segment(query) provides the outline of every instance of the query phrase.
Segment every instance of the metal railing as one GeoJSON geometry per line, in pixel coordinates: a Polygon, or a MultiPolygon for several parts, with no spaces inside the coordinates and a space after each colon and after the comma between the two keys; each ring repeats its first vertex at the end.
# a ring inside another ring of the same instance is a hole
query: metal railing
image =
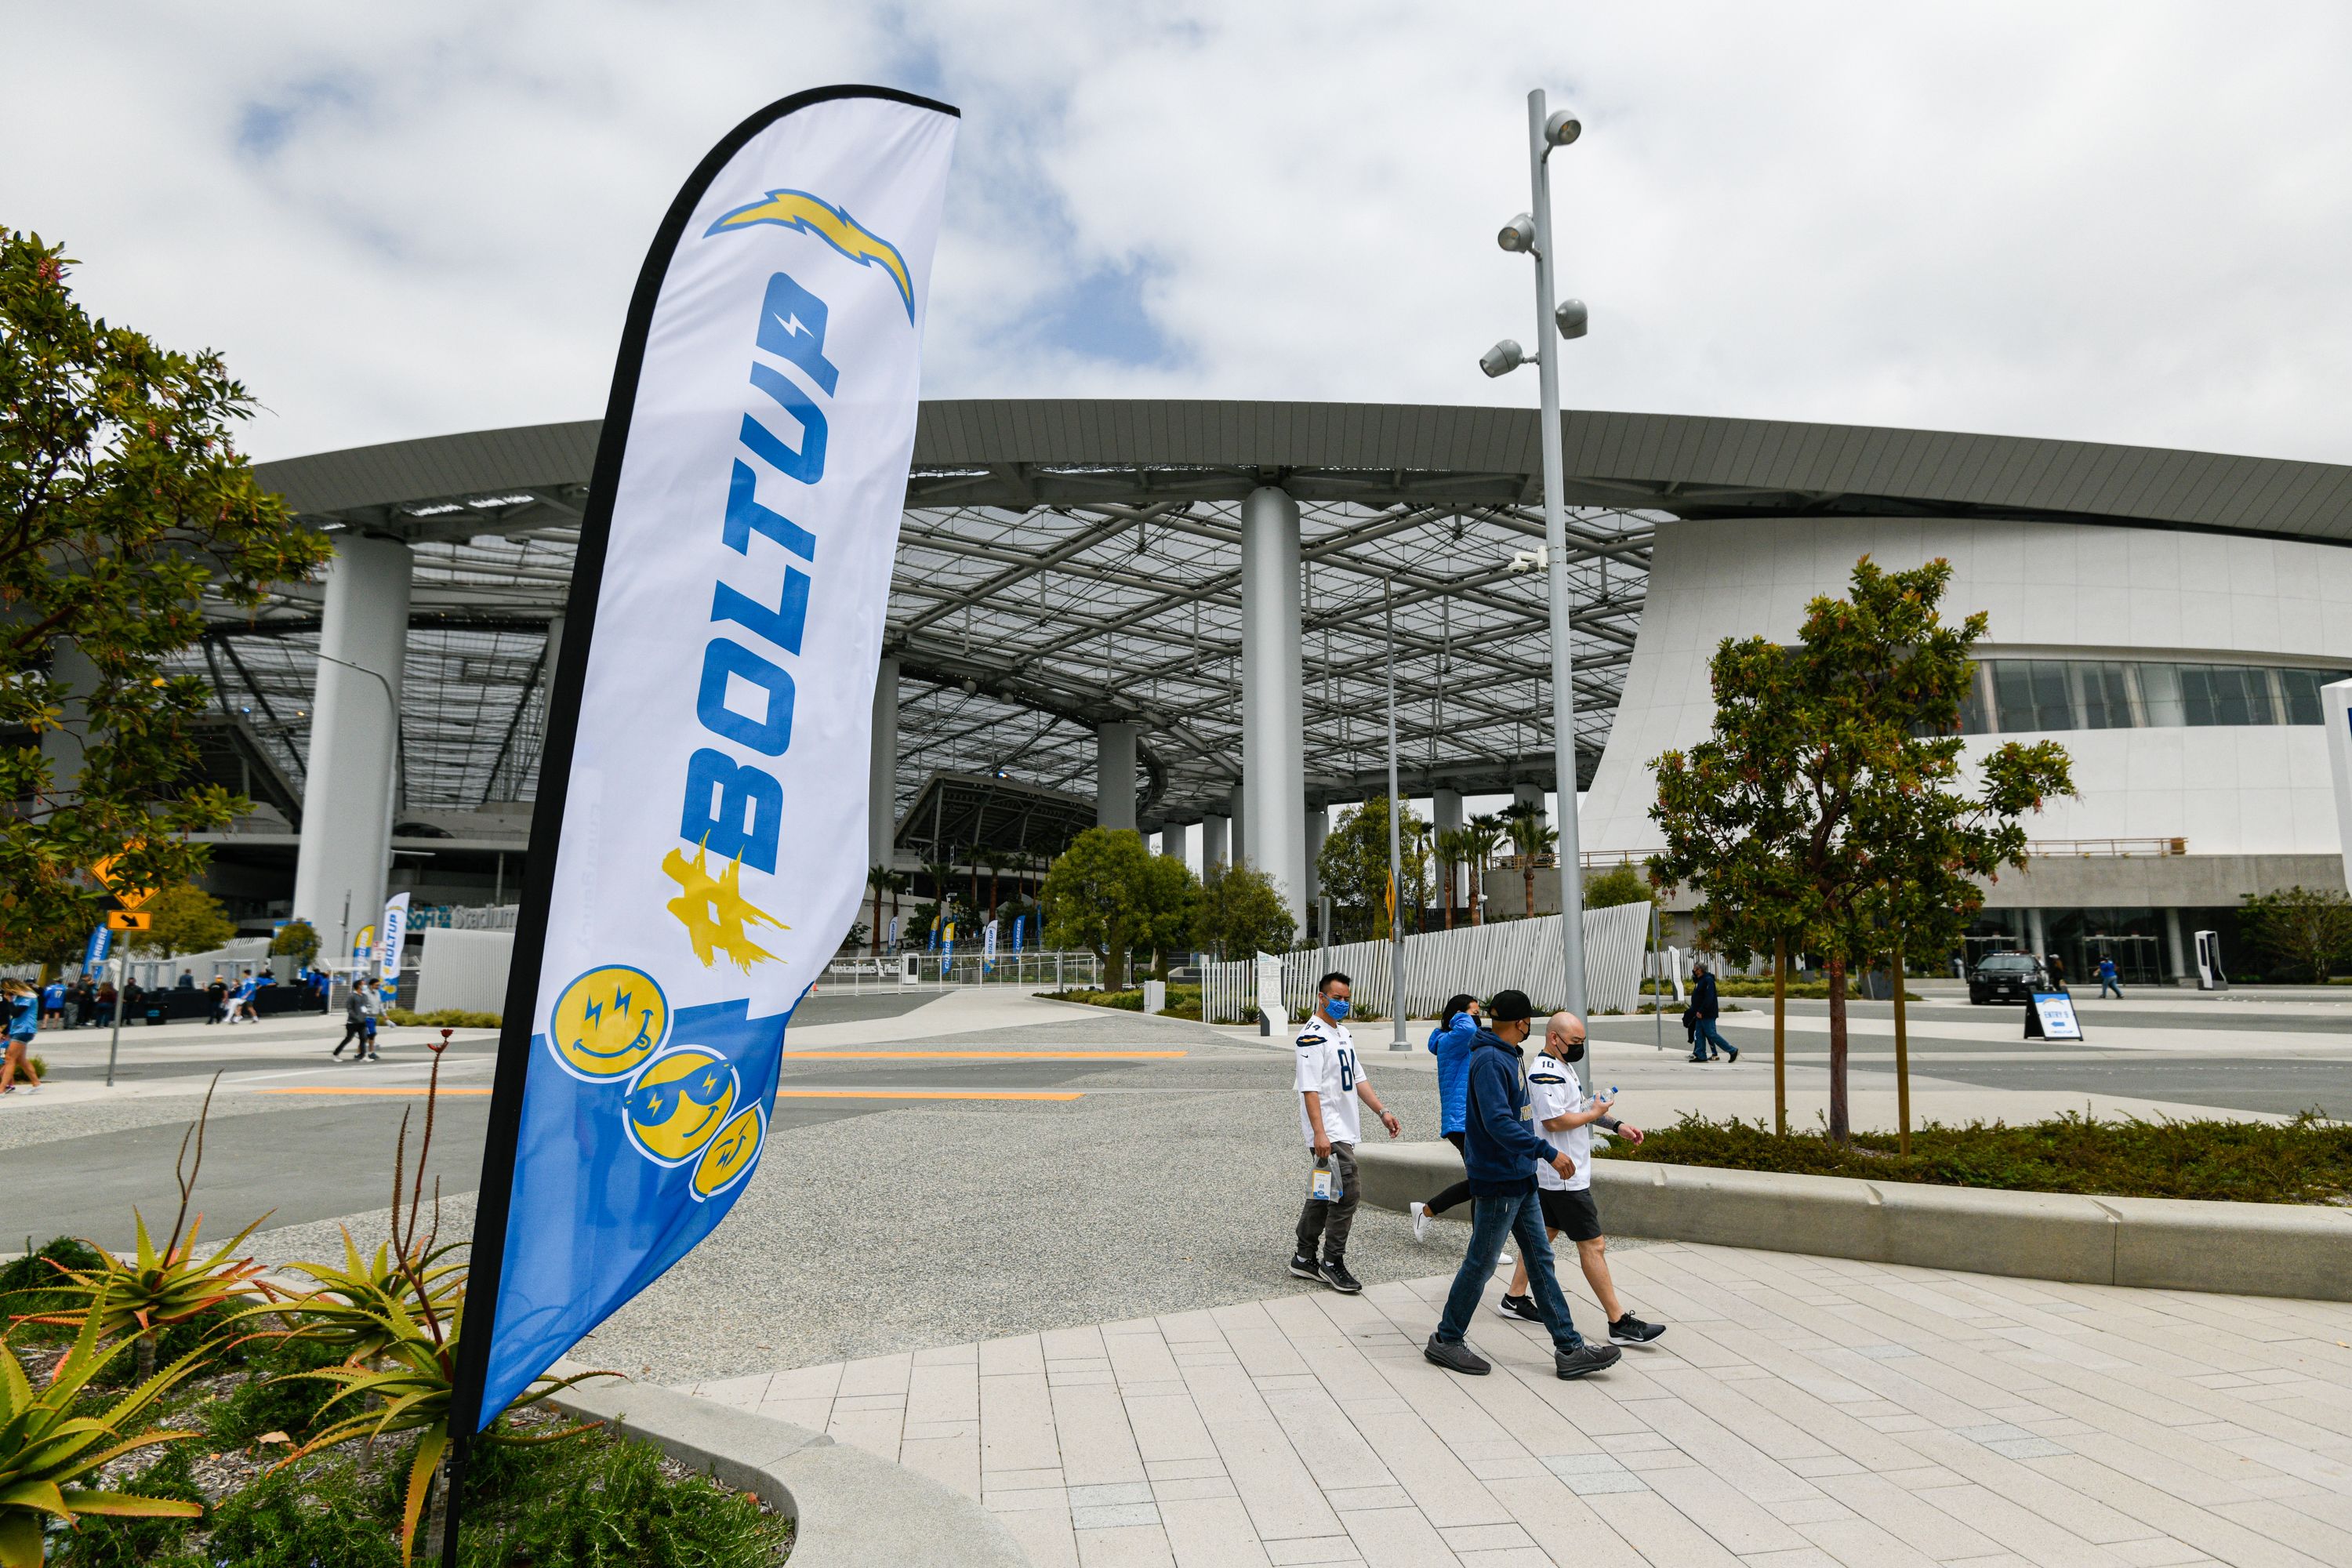
{"type": "Polygon", "coordinates": [[[2140,858],[2184,856],[2188,853],[2186,837],[2125,837],[2074,839],[2029,839],[2025,852],[2032,857],[2062,858],[2140,858]]]}
{"type": "Polygon", "coordinates": [[[1089,952],[1033,951],[1016,954],[1001,951],[992,962],[977,952],[885,955],[838,953],[826,966],[816,984],[819,991],[853,994],[1003,986],[1034,990],[1097,989],[1101,983],[1101,961],[1089,952]]]}

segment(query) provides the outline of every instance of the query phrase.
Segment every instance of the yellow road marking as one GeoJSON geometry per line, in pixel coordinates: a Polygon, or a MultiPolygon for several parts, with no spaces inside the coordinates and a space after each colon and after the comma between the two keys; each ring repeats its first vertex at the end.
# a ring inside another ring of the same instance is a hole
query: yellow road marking
{"type": "Polygon", "coordinates": [[[837,1098],[939,1100],[1003,1100],[1072,1101],[1085,1097],[1077,1092],[1017,1091],[870,1090],[838,1089],[778,1089],[776,1098],[837,1098]]]}
{"type": "MultiPolygon", "coordinates": [[[[777,1098],[834,1098],[940,1100],[1009,1100],[1070,1101],[1085,1098],[1081,1092],[812,1089],[778,1089],[777,1098]]],[[[249,1091],[263,1094],[323,1096],[422,1096],[427,1091],[423,1085],[413,1089],[381,1087],[267,1088],[249,1091]]],[[[494,1091],[486,1088],[442,1088],[441,1096],[488,1096],[494,1091]]]]}
{"type": "Polygon", "coordinates": [[[786,1061],[811,1059],[840,1060],[887,1059],[949,1059],[1132,1060],[1180,1058],[1189,1054],[1182,1050],[1058,1050],[1055,1051],[912,1050],[787,1050],[784,1054],[786,1061]]]}

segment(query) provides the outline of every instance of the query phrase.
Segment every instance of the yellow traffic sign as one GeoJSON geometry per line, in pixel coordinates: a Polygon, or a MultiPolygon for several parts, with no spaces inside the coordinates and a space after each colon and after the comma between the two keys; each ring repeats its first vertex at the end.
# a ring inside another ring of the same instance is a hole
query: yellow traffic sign
{"type": "MultiPolygon", "coordinates": [[[[144,905],[157,891],[152,888],[118,888],[113,885],[110,874],[120,856],[109,856],[99,860],[91,867],[91,874],[100,884],[114,896],[124,909],[135,909],[144,905]]],[[[135,841],[126,848],[135,848],[141,846],[135,841]]]]}
{"type": "Polygon", "coordinates": [[[113,930],[128,931],[146,931],[152,928],[152,913],[125,910],[108,912],[108,925],[113,930]]]}

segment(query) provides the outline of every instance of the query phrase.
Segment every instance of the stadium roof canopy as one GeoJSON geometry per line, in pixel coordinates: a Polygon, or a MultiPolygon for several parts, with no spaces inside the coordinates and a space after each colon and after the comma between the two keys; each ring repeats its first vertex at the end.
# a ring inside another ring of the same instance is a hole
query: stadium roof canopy
{"type": "MultiPolygon", "coordinates": [[[[1384,782],[1383,657],[1392,617],[1407,786],[1488,791],[1551,781],[1543,575],[1511,569],[1542,537],[1536,414],[1511,409],[1192,401],[995,400],[927,402],[921,412],[885,645],[901,661],[900,814],[932,775],[1001,776],[1091,796],[1096,723],[1140,721],[1145,823],[1220,813],[1241,764],[1239,500],[1257,485],[1280,483],[1301,501],[1307,784],[1310,799],[1360,799],[1384,782]]],[[[1776,422],[1573,412],[1564,415],[1581,778],[1606,740],[1642,611],[1654,530],[1671,518],[1927,515],[2107,522],[2336,542],[2352,541],[2352,468],[2069,442],[1776,422]]],[[[550,621],[562,612],[599,426],[593,420],[406,441],[263,464],[260,478],[318,525],[396,536],[413,544],[415,563],[401,751],[406,811],[454,810],[533,795],[550,621]]],[[[321,590],[286,590],[255,617],[223,612],[198,657],[233,715],[298,784],[304,766],[321,590]]]]}

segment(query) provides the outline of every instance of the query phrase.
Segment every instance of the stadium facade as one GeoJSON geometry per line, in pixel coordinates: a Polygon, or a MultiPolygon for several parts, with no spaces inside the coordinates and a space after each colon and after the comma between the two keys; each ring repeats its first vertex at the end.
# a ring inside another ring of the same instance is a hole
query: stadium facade
{"type": "MultiPolygon", "coordinates": [[[[1248,858],[1312,921],[1315,852],[1332,809],[1385,788],[1384,678],[1394,649],[1403,784],[1448,826],[1466,796],[1553,788],[1542,574],[1524,570],[1541,534],[1536,416],[1528,411],[1354,405],[1003,400],[924,405],[877,693],[873,860],[1020,877],[1087,822],[1130,823],[1201,858],[1248,858]]],[[[1574,412],[1565,416],[1583,845],[1596,865],[1654,848],[1648,763],[1708,731],[1707,656],[1722,637],[1793,637],[1810,597],[1841,591],[1860,554],[1892,567],[1950,559],[1953,609],[1989,612],[1969,746],[2051,735],[2073,753],[2080,795],[2032,820],[2032,868],[1998,882],[1978,936],[2078,956],[2109,951],[2138,979],[2183,973],[2186,931],[2225,925],[2242,894],[2343,882],[2316,688],[2351,670],[2352,468],[2067,442],[1769,422],[1574,412]]],[[[591,421],[403,442],[266,464],[260,477],[340,543],[325,583],[287,590],[256,616],[221,616],[190,662],[218,691],[207,765],[259,804],[217,847],[214,886],[249,919],[305,915],[333,942],[398,886],[429,905],[510,900],[522,870],[541,729],[597,427],[591,421]]]]}

